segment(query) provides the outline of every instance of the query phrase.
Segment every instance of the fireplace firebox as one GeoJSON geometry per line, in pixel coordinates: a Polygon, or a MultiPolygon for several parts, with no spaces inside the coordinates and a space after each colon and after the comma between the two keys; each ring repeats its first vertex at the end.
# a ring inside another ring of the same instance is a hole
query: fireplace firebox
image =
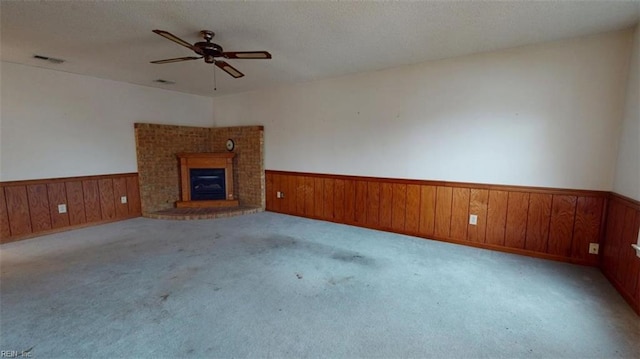
{"type": "Polygon", "coordinates": [[[181,181],[181,201],[176,202],[176,206],[180,208],[185,207],[235,207],[239,205],[238,201],[233,194],[233,153],[177,153],[180,165],[181,181]]]}
{"type": "Polygon", "coordinates": [[[226,199],[225,184],[225,169],[190,169],[191,201],[212,200],[222,200],[226,199]]]}

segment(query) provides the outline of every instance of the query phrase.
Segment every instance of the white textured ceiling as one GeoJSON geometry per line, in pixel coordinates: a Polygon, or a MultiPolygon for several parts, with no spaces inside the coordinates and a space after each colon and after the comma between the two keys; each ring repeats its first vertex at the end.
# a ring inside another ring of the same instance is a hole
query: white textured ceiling
{"type": "Polygon", "coordinates": [[[1,1],[0,6],[0,53],[2,60],[138,84],[209,96],[214,96],[397,66],[419,62],[621,29],[635,25],[640,13],[640,2],[601,1],[597,2],[327,2],[144,2],[140,1],[108,2],[55,2],[1,1]],[[161,65],[148,64],[153,60],[194,55],[191,51],[152,33],[153,29],[166,30],[190,42],[199,41],[198,30],[209,29],[216,33],[214,40],[228,51],[267,50],[274,56],[272,60],[226,60],[245,74],[244,78],[234,79],[216,68],[218,91],[213,93],[213,66],[201,60],[161,65]],[[65,59],[65,63],[57,65],[31,58],[35,54],[65,59]],[[152,82],[159,78],[175,81],[175,85],[163,85],[152,82]]]}

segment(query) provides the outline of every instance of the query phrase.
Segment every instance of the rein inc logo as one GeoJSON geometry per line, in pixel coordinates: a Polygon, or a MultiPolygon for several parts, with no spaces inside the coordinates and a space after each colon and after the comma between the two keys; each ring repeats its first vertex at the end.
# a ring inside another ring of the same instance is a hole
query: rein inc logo
{"type": "Polygon", "coordinates": [[[21,351],[13,350],[0,350],[0,358],[32,358],[34,354],[30,351],[34,348],[31,348],[26,350],[21,351]]]}

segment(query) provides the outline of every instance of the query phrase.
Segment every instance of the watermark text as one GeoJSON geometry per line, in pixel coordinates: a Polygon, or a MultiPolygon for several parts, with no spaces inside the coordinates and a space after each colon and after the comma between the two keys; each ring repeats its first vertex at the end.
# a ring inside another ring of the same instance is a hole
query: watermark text
{"type": "Polygon", "coordinates": [[[31,353],[31,349],[27,350],[23,350],[21,351],[13,350],[0,350],[0,358],[31,358],[33,357],[33,353],[31,353]]]}

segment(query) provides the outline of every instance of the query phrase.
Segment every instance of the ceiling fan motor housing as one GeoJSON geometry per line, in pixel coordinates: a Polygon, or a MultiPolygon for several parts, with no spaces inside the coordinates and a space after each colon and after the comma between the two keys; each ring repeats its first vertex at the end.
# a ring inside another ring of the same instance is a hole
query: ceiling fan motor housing
{"type": "Polygon", "coordinates": [[[209,63],[213,63],[215,57],[223,57],[223,48],[219,45],[214,43],[208,42],[198,42],[193,45],[197,49],[196,52],[203,56],[205,60],[205,62],[209,63]]]}

